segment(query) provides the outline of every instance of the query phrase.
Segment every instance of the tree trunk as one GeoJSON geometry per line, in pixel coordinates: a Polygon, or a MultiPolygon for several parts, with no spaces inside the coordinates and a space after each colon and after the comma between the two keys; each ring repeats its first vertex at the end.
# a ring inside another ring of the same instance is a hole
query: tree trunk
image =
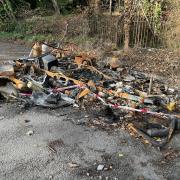
{"type": "Polygon", "coordinates": [[[112,0],[110,0],[109,9],[110,15],[112,15],[112,0]]]}
{"type": "Polygon", "coordinates": [[[120,13],[120,0],[118,0],[118,10],[120,13]]]}
{"type": "Polygon", "coordinates": [[[58,5],[57,0],[52,0],[52,2],[55,12],[56,15],[60,15],[60,10],[58,5]]]}
{"type": "Polygon", "coordinates": [[[100,2],[100,0],[95,0],[94,3],[94,9],[96,13],[99,13],[100,7],[99,8],[100,2]]]}
{"type": "Polygon", "coordinates": [[[124,19],[124,32],[125,36],[124,43],[124,49],[126,52],[129,48],[130,36],[130,32],[131,16],[131,8],[133,0],[125,0],[124,3],[125,12],[124,19]]]}
{"type": "Polygon", "coordinates": [[[124,26],[125,39],[124,40],[124,49],[126,52],[129,48],[130,35],[129,34],[130,30],[130,26],[129,23],[125,23],[124,26]]]}

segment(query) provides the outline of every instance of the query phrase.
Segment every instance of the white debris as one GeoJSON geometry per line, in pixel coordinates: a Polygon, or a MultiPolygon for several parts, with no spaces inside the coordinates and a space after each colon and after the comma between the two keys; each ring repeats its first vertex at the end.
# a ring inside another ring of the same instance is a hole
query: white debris
{"type": "Polygon", "coordinates": [[[76,168],[80,166],[76,163],[72,162],[71,162],[67,164],[69,165],[68,166],[71,168],[76,168]]]}
{"type": "Polygon", "coordinates": [[[104,165],[98,165],[97,170],[98,171],[102,171],[104,169],[104,165]]]}

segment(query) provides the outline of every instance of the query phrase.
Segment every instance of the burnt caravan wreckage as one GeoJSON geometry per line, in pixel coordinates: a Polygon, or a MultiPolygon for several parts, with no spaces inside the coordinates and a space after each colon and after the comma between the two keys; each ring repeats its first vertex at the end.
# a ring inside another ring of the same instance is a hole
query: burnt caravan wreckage
{"type": "Polygon", "coordinates": [[[109,63],[103,66],[100,62],[95,59],[91,54],[83,53],[76,54],[71,52],[64,54],[62,49],[54,48],[49,49],[46,47],[39,53],[31,53],[36,55],[21,58],[7,64],[0,65],[0,93],[6,102],[12,99],[27,104],[49,108],[58,108],[73,105],[71,106],[88,109],[90,111],[96,111],[96,114],[110,120],[107,124],[103,122],[92,121],[91,123],[106,126],[110,123],[124,124],[126,129],[133,135],[142,138],[147,143],[160,147],[162,147],[168,143],[174,133],[179,131],[180,127],[179,103],[180,98],[178,89],[169,87],[163,80],[148,75],[144,73],[129,69],[126,67],[121,67],[121,61],[117,58],[110,58],[109,63]],[[118,65],[114,70],[114,64],[118,65]]]}

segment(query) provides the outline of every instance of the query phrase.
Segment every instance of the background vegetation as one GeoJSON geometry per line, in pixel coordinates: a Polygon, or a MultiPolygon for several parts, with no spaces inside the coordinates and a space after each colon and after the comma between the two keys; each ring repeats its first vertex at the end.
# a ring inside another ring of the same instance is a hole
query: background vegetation
{"type": "MultiPolygon", "coordinates": [[[[159,39],[163,39],[164,46],[179,47],[180,40],[178,39],[180,30],[179,29],[180,15],[179,10],[180,4],[180,0],[107,0],[0,0],[0,38],[17,40],[18,39],[22,39],[27,41],[31,41],[47,39],[51,40],[56,39],[61,39],[66,30],[66,22],[71,23],[71,27],[68,31],[70,35],[74,34],[75,37],[80,36],[86,34],[93,34],[90,32],[94,30],[94,34],[98,34],[100,27],[93,28],[99,22],[94,22],[87,26],[93,30],[90,31],[81,26],[86,26],[88,22],[83,22],[85,17],[89,22],[89,17],[96,16],[100,16],[106,19],[110,16],[116,16],[117,20],[113,27],[119,27],[118,22],[123,21],[123,28],[122,30],[123,34],[124,46],[128,48],[131,42],[138,43],[140,34],[139,36],[137,32],[138,37],[132,36],[135,30],[132,33],[132,28],[142,29],[140,33],[148,31],[142,36],[153,36],[159,39]],[[139,23],[138,28],[134,26],[135,22],[139,23]],[[147,21],[143,25],[142,21],[147,21]],[[73,23],[79,26],[73,25],[73,23]],[[149,30],[152,33],[148,33],[149,30]]],[[[109,28],[104,25],[108,23],[103,23],[97,26],[101,26],[101,30],[109,28]]],[[[112,28],[105,33],[111,33],[112,28]]],[[[118,36],[120,32],[116,32],[116,36],[118,36]]],[[[95,21],[100,21],[97,17],[95,21]]]]}

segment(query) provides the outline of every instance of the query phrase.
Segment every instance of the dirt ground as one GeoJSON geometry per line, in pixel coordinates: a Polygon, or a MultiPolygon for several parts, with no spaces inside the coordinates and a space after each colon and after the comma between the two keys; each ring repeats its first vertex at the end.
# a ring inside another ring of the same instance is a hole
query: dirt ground
{"type": "MultiPolygon", "coordinates": [[[[144,144],[138,139],[131,137],[127,131],[117,128],[112,131],[108,131],[95,127],[90,127],[86,126],[86,122],[92,120],[93,115],[72,107],[61,108],[53,110],[36,107],[26,109],[19,103],[0,103],[0,179],[5,180],[25,179],[30,180],[38,179],[47,180],[53,179],[56,180],[82,180],[95,179],[112,180],[137,179],[141,180],[145,179],[156,180],[173,179],[178,180],[180,176],[180,134],[176,134],[168,145],[165,150],[160,151],[156,148],[144,144]],[[105,165],[108,170],[97,171],[98,165],[105,165]],[[75,168],[70,167],[69,163],[74,163],[79,166],[75,168]],[[28,135],[29,131],[32,131],[32,135],[28,135]]],[[[28,48],[18,45],[4,43],[0,43],[0,54],[2,61],[4,57],[10,60],[28,53],[28,48]],[[20,55],[19,51],[23,52],[20,55]]]]}

